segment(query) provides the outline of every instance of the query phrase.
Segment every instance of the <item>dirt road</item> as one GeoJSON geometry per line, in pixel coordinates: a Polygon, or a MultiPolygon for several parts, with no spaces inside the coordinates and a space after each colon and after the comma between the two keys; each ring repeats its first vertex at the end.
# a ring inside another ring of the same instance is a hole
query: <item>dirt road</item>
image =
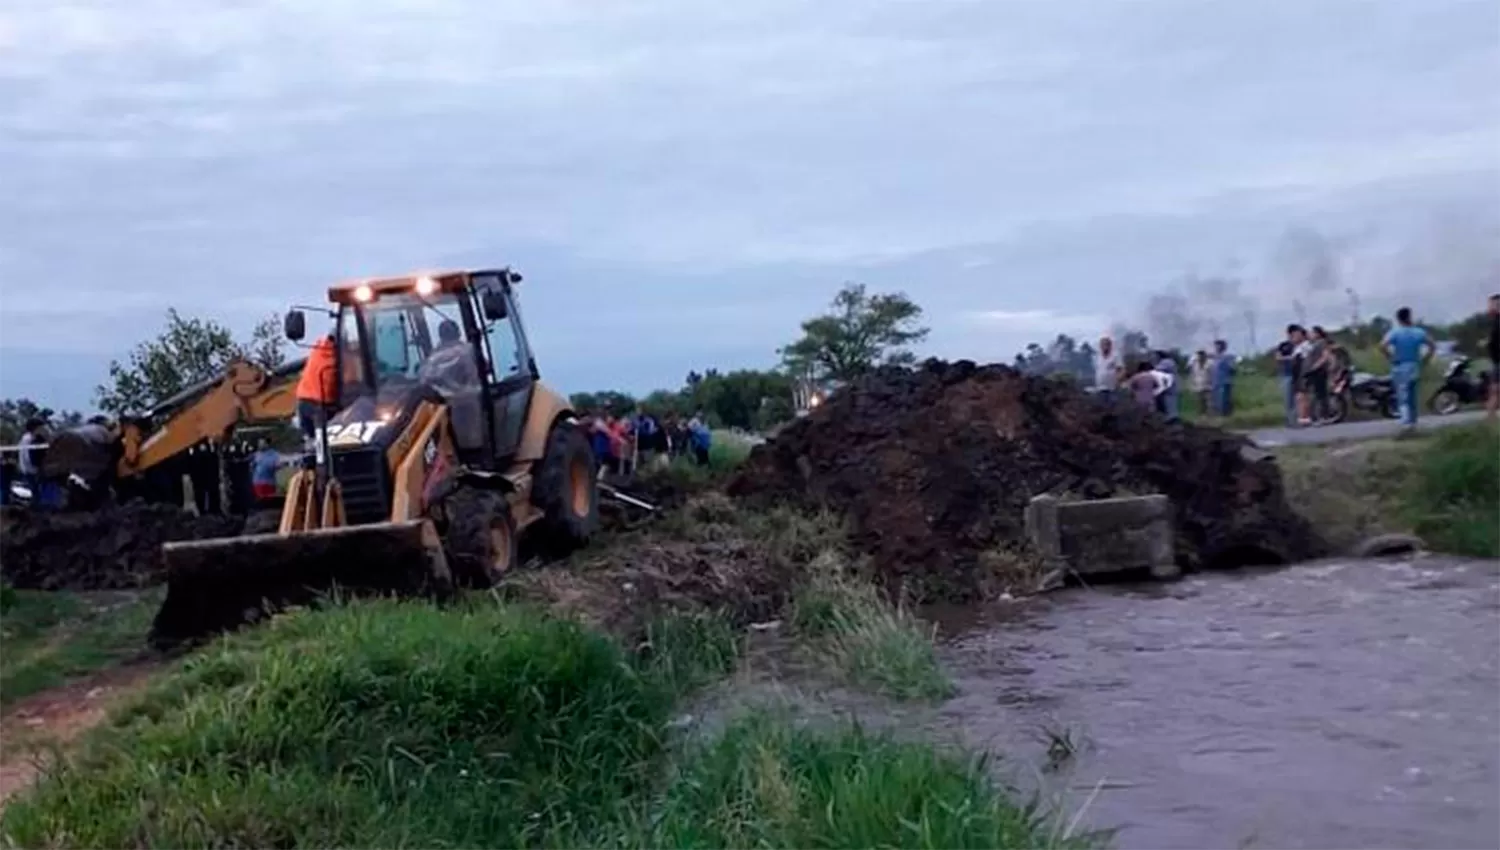
{"type": "MultiPolygon", "coordinates": [[[[1396,435],[1401,429],[1400,421],[1383,419],[1369,421],[1351,422],[1321,427],[1297,428],[1270,428],[1246,432],[1258,445],[1268,448],[1289,445],[1328,443],[1332,442],[1386,438],[1396,435]]],[[[1423,415],[1418,418],[1418,429],[1427,430],[1482,421],[1485,415],[1484,411],[1466,411],[1446,416],[1423,415]]]]}

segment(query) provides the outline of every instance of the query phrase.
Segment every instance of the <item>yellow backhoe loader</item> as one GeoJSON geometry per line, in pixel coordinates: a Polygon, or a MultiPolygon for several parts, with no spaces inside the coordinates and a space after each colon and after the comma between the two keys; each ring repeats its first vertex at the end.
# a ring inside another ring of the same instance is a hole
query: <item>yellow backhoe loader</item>
{"type": "MultiPolygon", "coordinates": [[[[441,595],[457,584],[490,584],[514,565],[522,533],[555,551],[584,544],[599,525],[593,452],[566,399],[542,384],[514,295],[521,276],[506,268],[486,271],[457,271],[348,282],[331,287],[340,411],[327,424],[289,486],[278,530],[272,534],[165,544],[169,590],[153,626],[153,641],[165,645],[238,626],[288,606],[306,603],[334,589],[441,595]]],[[[295,309],[286,316],[286,335],[295,341],[306,336],[306,317],[295,309]]]]}

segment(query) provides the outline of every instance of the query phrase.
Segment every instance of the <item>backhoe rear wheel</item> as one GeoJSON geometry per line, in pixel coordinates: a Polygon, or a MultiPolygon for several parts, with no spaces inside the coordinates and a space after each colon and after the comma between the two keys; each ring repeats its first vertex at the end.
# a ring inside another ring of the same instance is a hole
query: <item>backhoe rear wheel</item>
{"type": "Polygon", "coordinates": [[[588,441],[580,429],[568,423],[557,423],[549,435],[546,451],[540,465],[534,486],[534,503],[545,513],[541,523],[545,543],[560,555],[586,544],[599,525],[598,498],[594,457],[588,441]]]}
{"type": "Polygon", "coordinates": [[[443,500],[438,517],[446,558],[456,581],[463,587],[482,588],[493,586],[514,567],[518,559],[517,533],[508,502],[503,495],[464,487],[443,500]]]}

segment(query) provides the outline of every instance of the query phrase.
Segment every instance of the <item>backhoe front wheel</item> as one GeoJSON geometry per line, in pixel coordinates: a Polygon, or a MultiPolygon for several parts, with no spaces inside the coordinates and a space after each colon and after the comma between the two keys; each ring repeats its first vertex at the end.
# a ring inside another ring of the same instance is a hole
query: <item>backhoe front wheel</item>
{"type": "Polygon", "coordinates": [[[444,499],[441,508],[441,529],[446,559],[457,583],[462,586],[483,588],[495,585],[514,567],[518,559],[518,544],[516,528],[507,500],[501,494],[463,488],[444,499]]]}
{"type": "Polygon", "coordinates": [[[553,426],[534,486],[534,502],[543,512],[542,526],[546,544],[563,554],[586,544],[598,526],[598,498],[594,459],[591,447],[580,429],[567,423],[560,423],[553,426]]]}

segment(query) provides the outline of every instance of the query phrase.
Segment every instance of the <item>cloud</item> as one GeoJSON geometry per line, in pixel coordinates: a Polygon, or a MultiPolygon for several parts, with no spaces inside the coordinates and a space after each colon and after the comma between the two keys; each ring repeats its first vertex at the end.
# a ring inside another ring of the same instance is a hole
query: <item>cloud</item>
{"type": "MultiPolygon", "coordinates": [[[[935,317],[959,317],[981,304],[1068,322],[1136,313],[1147,294],[1192,263],[1225,263],[1231,250],[1260,258],[1278,233],[1302,218],[1331,232],[1365,232],[1372,185],[1419,213],[1452,204],[1486,216],[1500,207],[1500,53],[1487,0],[1320,0],[1316,3],[1209,4],[1188,0],[1022,3],[773,0],[732,5],[669,0],[612,3],[445,0],[10,0],[0,12],[0,347],[121,353],[170,304],[245,327],[273,304],[317,299],[330,280],[432,265],[447,258],[520,265],[529,277],[527,315],[553,373],[591,386],[676,380],[647,370],[771,352],[845,278],[908,287],[935,317]],[[633,334],[640,358],[599,358],[577,341],[633,334]]],[[[1453,276],[1404,247],[1428,239],[1422,221],[1381,214],[1382,228],[1362,256],[1453,276]]],[[[934,348],[1003,339],[1036,316],[934,328],[934,348]]]]}
{"type": "Polygon", "coordinates": [[[1052,310],[1036,309],[1032,310],[983,310],[967,313],[966,318],[975,323],[1011,332],[1048,333],[1074,333],[1085,330],[1099,330],[1108,327],[1109,319],[1099,315],[1062,313],[1052,310]]]}

